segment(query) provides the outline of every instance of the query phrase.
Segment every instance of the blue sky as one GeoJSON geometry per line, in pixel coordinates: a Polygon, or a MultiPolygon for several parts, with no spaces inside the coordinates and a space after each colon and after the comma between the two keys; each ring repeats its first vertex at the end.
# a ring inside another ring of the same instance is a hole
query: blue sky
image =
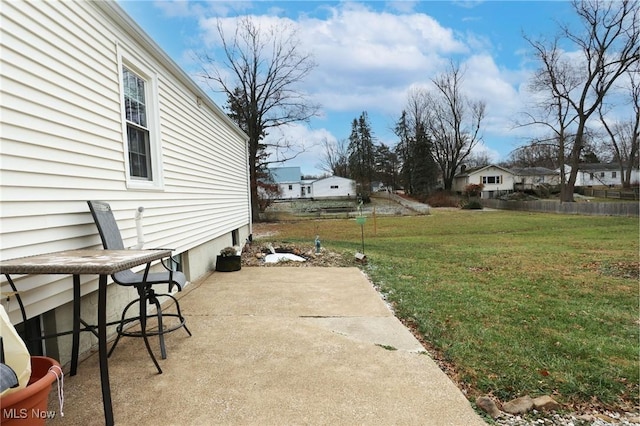
{"type": "MultiPolygon", "coordinates": [[[[424,85],[445,69],[452,58],[465,69],[464,88],[468,96],[487,103],[487,115],[483,124],[483,142],[476,150],[486,152],[495,162],[504,160],[515,147],[524,143],[532,130],[513,127],[519,113],[525,110],[530,97],[525,88],[536,65],[523,34],[535,39],[553,37],[557,31],[557,24],[573,17],[570,3],[565,1],[370,1],[350,2],[308,1],[255,1],[251,2],[203,1],[141,1],[121,0],[120,5],[186,72],[194,76],[200,68],[192,52],[215,51],[216,21],[220,18],[229,29],[238,16],[250,14],[266,26],[277,21],[285,21],[295,27],[302,47],[313,55],[317,66],[302,86],[312,101],[322,105],[322,114],[307,124],[302,123],[282,130],[282,134],[270,137],[283,137],[306,150],[283,166],[301,166],[303,174],[322,174],[318,167],[323,154],[322,139],[331,142],[349,138],[352,121],[364,111],[368,113],[374,136],[379,141],[392,146],[398,141],[392,129],[406,103],[408,90],[413,86],[424,85]]],[[[225,98],[207,89],[213,99],[222,107],[225,98]]]]}

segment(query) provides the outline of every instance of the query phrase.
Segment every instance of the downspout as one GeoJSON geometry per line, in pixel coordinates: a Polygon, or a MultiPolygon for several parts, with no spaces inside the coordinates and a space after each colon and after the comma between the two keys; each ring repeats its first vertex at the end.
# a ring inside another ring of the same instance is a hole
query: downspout
{"type": "Polygon", "coordinates": [[[131,249],[138,250],[143,248],[145,242],[144,239],[144,235],[142,225],[142,220],[144,209],[141,205],[136,211],[135,215],[135,219],[137,238],[137,244],[131,249]]]}

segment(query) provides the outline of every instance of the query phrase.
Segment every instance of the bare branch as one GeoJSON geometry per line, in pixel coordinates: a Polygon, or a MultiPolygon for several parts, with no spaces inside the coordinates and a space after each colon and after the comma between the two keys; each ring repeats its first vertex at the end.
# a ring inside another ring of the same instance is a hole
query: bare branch
{"type": "Polygon", "coordinates": [[[424,95],[425,100],[424,111],[426,129],[432,140],[432,152],[434,159],[440,168],[444,179],[445,189],[452,189],[453,180],[458,168],[471,153],[473,149],[482,139],[481,128],[486,112],[486,103],[482,101],[473,101],[463,94],[462,87],[464,73],[457,64],[451,63],[449,69],[444,73],[432,80],[435,90],[424,95]]]}
{"type": "Polygon", "coordinates": [[[600,109],[605,97],[617,80],[640,62],[640,40],[639,3],[629,0],[614,1],[598,0],[573,0],[573,6],[582,26],[580,31],[562,25],[560,36],[550,43],[527,39],[540,63],[540,67],[531,84],[532,90],[546,95],[546,107],[538,110],[543,112],[535,122],[546,122],[559,139],[559,159],[561,164],[565,163],[565,143],[569,143],[567,135],[570,129],[575,136],[567,147],[571,172],[565,187],[564,172],[562,176],[563,191],[561,196],[563,201],[573,201],[573,192],[582,151],[587,146],[588,124],[593,114],[600,109]],[[578,48],[581,55],[581,59],[571,58],[559,46],[560,39],[568,41],[578,48]]]}
{"type": "Polygon", "coordinates": [[[299,146],[296,154],[293,142],[282,139],[271,140],[268,144],[261,143],[270,130],[288,124],[307,121],[318,113],[320,106],[309,101],[306,94],[299,89],[299,83],[307,78],[316,65],[311,55],[301,51],[295,30],[289,26],[277,24],[267,29],[261,28],[253,18],[246,16],[238,19],[234,34],[226,34],[220,19],[217,23],[217,30],[222,44],[220,61],[213,54],[200,54],[199,58],[202,66],[201,78],[211,83],[214,89],[227,95],[230,117],[249,135],[249,161],[252,196],[252,207],[254,218],[259,218],[257,183],[259,172],[270,163],[295,158],[304,148],[299,146]],[[276,155],[277,159],[267,162],[268,154],[264,151],[268,146],[276,155]]]}

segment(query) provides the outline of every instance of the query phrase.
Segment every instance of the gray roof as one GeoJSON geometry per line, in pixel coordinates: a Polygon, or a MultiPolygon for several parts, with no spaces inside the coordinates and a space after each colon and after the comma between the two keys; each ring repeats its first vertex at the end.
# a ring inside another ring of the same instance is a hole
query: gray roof
{"type": "Polygon", "coordinates": [[[620,163],[582,163],[578,165],[578,170],[585,172],[596,171],[606,171],[611,170],[616,171],[620,170],[620,163]]]}
{"type": "Polygon", "coordinates": [[[523,168],[512,168],[512,170],[516,175],[521,176],[529,176],[556,175],[560,173],[550,169],[543,167],[527,167],[523,168]]]}
{"type": "Polygon", "coordinates": [[[514,173],[513,171],[503,167],[497,165],[492,164],[488,165],[471,168],[467,168],[463,171],[462,171],[455,175],[455,177],[461,177],[468,176],[474,173],[476,173],[485,169],[488,169],[492,167],[503,170],[504,171],[511,174],[515,174],[514,173]]]}

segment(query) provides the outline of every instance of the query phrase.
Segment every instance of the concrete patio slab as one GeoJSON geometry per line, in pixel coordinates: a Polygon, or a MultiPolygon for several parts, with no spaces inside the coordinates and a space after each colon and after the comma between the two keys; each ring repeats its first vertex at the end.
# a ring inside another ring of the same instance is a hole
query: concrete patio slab
{"type": "MultiPolygon", "coordinates": [[[[165,373],[157,375],[140,339],[124,338],[109,361],[115,420],[120,425],[399,425],[485,425],[461,392],[438,367],[411,334],[394,316],[360,270],[356,268],[317,268],[295,267],[245,268],[235,273],[214,273],[204,280],[190,286],[181,294],[180,303],[193,337],[180,330],[167,336],[168,359],[159,361],[165,373]]],[[[65,378],[65,417],[57,416],[48,425],[74,424],[83,425],[103,424],[103,418],[97,356],[90,356],[80,365],[78,375],[65,378]]],[[[50,396],[50,410],[58,411],[55,387],[50,396]]]]}

